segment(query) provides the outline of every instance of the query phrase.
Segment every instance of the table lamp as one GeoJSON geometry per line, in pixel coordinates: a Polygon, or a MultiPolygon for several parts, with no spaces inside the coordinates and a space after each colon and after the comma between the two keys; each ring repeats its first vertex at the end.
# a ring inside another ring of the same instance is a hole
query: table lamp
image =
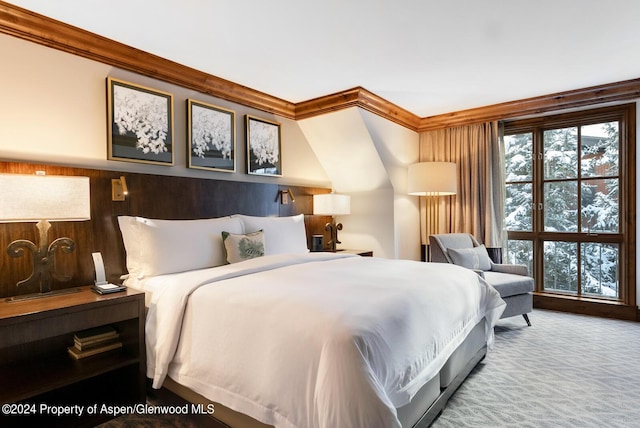
{"type": "Polygon", "coordinates": [[[90,219],[90,185],[88,177],[70,176],[49,176],[39,172],[34,175],[8,174],[0,174],[0,222],[35,222],[39,237],[38,244],[22,239],[11,242],[7,248],[9,256],[16,258],[24,255],[25,250],[32,251],[33,271],[28,278],[17,283],[17,287],[28,287],[38,282],[41,293],[13,296],[9,301],[29,299],[73,292],[78,289],[51,290],[51,276],[60,281],[68,281],[70,277],[58,274],[55,270],[55,254],[57,249],[70,254],[75,248],[75,242],[67,237],[57,238],[48,245],[48,233],[51,226],[49,221],[77,221],[90,219]]]}
{"type": "Polygon", "coordinates": [[[332,216],[332,222],[325,225],[325,230],[330,231],[331,238],[328,244],[331,251],[335,252],[337,244],[341,243],[338,239],[337,231],[343,229],[342,223],[337,223],[337,225],[333,216],[340,215],[350,215],[350,196],[333,193],[329,193],[327,194],[319,194],[313,196],[313,209],[314,215],[323,215],[332,216]]]}

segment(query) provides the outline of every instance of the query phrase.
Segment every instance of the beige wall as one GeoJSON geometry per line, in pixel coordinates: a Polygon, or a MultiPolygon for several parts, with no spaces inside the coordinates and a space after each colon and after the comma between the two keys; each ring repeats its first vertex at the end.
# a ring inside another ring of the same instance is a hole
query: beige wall
{"type": "Polygon", "coordinates": [[[240,181],[257,181],[296,185],[327,187],[352,195],[352,215],[339,219],[346,227],[341,235],[342,247],[373,250],[377,257],[419,259],[419,223],[417,197],[406,196],[406,166],[418,160],[418,134],[375,115],[354,108],[299,122],[278,117],[160,81],[5,35],[0,35],[0,53],[3,59],[0,69],[0,159],[134,172],[240,181]],[[174,167],[107,160],[106,76],[112,77],[171,93],[174,97],[174,167]],[[186,98],[191,98],[234,110],[236,114],[236,173],[204,171],[187,168],[186,117],[186,98]],[[260,177],[246,174],[244,117],[245,113],[282,122],[283,177],[260,177]]]}
{"type": "Polygon", "coordinates": [[[357,108],[352,108],[299,121],[300,125],[317,157],[324,166],[336,192],[351,195],[351,214],[336,219],[343,223],[344,229],[339,235],[343,248],[352,248],[374,250],[374,255],[382,257],[420,260],[420,243],[418,197],[406,195],[407,166],[418,161],[418,134],[383,118],[357,108]]]}
{"type": "Polygon", "coordinates": [[[296,122],[275,116],[96,62],[4,35],[0,35],[0,52],[2,59],[0,70],[0,157],[5,160],[27,161],[166,175],[172,175],[240,181],[258,181],[330,187],[331,183],[296,122]],[[152,88],[172,93],[174,97],[174,167],[107,160],[106,89],[107,75],[152,88]],[[186,117],[186,98],[191,98],[234,110],[236,114],[236,173],[204,171],[187,168],[186,117]],[[246,175],[244,117],[245,113],[281,122],[282,126],[282,149],[283,177],[261,177],[246,175]]]}

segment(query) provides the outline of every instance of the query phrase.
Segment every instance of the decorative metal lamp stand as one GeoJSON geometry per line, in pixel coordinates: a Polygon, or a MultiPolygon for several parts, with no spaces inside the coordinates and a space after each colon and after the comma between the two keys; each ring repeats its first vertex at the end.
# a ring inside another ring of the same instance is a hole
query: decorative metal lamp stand
{"type": "Polygon", "coordinates": [[[40,293],[29,294],[16,296],[9,298],[10,301],[31,299],[53,294],[65,294],[77,291],[76,289],[67,289],[57,290],[52,294],[50,283],[51,277],[62,282],[70,280],[70,276],[60,274],[55,271],[55,251],[59,248],[65,253],[70,253],[74,251],[75,247],[74,241],[69,238],[59,238],[55,240],[47,247],[48,237],[48,232],[51,226],[47,220],[41,220],[35,225],[39,232],[39,244],[37,247],[33,242],[26,240],[17,240],[12,242],[7,249],[9,256],[16,258],[24,256],[24,248],[32,252],[33,270],[31,274],[27,279],[20,281],[15,285],[18,287],[28,287],[39,282],[40,293]]]}

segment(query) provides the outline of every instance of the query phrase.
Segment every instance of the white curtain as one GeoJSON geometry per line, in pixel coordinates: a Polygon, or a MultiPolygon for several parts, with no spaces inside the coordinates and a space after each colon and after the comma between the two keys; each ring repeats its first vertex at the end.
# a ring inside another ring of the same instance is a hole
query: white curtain
{"type": "MultiPolygon", "coordinates": [[[[504,185],[503,148],[501,140],[502,130],[499,121],[425,132],[420,135],[420,162],[438,161],[455,162],[457,166],[458,192],[454,197],[440,197],[440,233],[471,233],[482,243],[489,247],[498,248],[502,246],[504,201],[504,185]]],[[[421,230],[425,230],[425,218],[423,214],[421,230]]],[[[426,235],[423,231],[422,242],[427,245],[426,235]]]]}

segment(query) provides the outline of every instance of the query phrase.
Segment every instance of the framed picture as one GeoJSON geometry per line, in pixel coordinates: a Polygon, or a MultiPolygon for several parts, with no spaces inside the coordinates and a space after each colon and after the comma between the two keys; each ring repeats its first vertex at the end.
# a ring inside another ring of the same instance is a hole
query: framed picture
{"type": "Polygon", "coordinates": [[[188,149],[188,167],[193,168],[229,172],[235,172],[235,112],[230,110],[194,100],[188,98],[187,107],[188,129],[187,133],[188,149]]]}
{"type": "Polygon", "coordinates": [[[267,120],[248,115],[246,115],[247,162],[247,169],[249,174],[280,176],[282,175],[281,149],[281,127],[280,123],[267,120]]]}
{"type": "Polygon", "coordinates": [[[108,159],[166,165],[173,165],[173,94],[152,89],[108,77],[107,81],[108,117],[108,159]]]}

